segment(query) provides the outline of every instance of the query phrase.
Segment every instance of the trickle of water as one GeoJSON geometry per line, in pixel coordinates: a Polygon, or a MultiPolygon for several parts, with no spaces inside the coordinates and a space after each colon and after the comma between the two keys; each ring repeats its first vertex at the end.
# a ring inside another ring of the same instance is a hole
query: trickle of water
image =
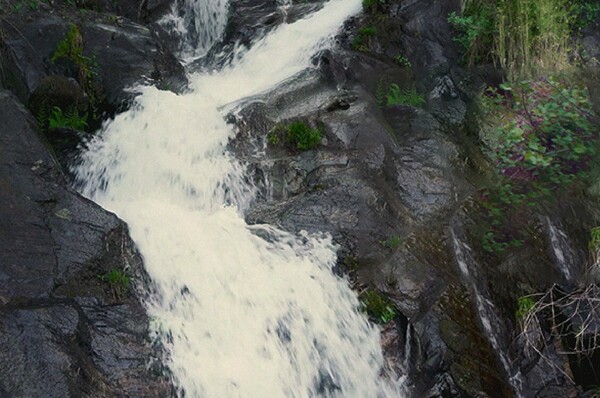
{"type": "Polygon", "coordinates": [[[573,282],[577,267],[577,262],[571,248],[572,247],[568,241],[566,234],[553,224],[549,217],[544,217],[548,228],[548,233],[552,250],[556,261],[556,267],[563,275],[566,282],[573,282]]]}
{"type": "Polygon", "coordinates": [[[323,48],[344,20],[361,9],[360,0],[330,0],[323,9],[296,23],[279,27],[225,69],[212,75],[198,74],[191,77],[192,92],[180,95],[150,87],[143,88],[133,107],[106,124],[98,138],[91,142],[75,172],[85,194],[128,222],[132,236],[144,258],[146,268],[160,293],[145,304],[154,321],[153,331],[166,342],[175,382],[187,397],[330,397],[359,398],[400,396],[380,376],[383,364],[378,331],[371,326],[360,312],[358,300],[345,281],[332,273],[337,249],[329,236],[303,234],[295,236],[266,225],[247,226],[242,214],[253,198],[254,190],[246,181],[243,166],[225,150],[234,133],[223,117],[225,105],[262,93],[310,66],[309,56],[323,48]]]}
{"type": "Polygon", "coordinates": [[[474,276],[474,268],[476,268],[476,264],[470,253],[470,249],[458,235],[454,226],[451,230],[452,241],[456,260],[465,279],[470,285],[474,298],[477,309],[477,313],[485,334],[493,348],[508,377],[508,381],[514,392],[516,398],[523,398],[523,379],[520,370],[513,365],[507,353],[506,343],[502,341],[502,325],[493,302],[488,298],[489,294],[483,286],[480,286],[477,280],[474,276]]]}

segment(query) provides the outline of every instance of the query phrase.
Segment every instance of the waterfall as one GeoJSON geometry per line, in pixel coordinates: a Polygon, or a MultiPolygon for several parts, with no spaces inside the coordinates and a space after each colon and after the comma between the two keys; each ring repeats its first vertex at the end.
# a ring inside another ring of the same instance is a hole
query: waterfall
{"type": "MultiPolygon", "coordinates": [[[[310,66],[310,56],[331,43],[332,36],[345,19],[361,10],[360,0],[331,0],[319,11],[293,24],[279,26],[220,72],[191,75],[191,91],[183,96],[145,86],[131,109],[108,122],[82,155],[82,162],[74,171],[85,195],[117,214],[127,222],[158,293],[145,303],[152,320],[152,330],[167,346],[174,382],[185,397],[331,397],[358,398],[399,396],[398,392],[381,378],[383,360],[378,332],[359,310],[359,302],[345,279],[335,276],[332,271],[336,258],[336,247],[329,235],[304,233],[293,235],[267,225],[247,225],[242,214],[253,200],[254,188],[248,184],[244,168],[225,148],[235,131],[224,120],[225,109],[247,97],[262,94],[310,66]]],[[[224,8],[220,0],[198,0],[205,8],[224,8]]]]}
{"type": "Polygon", "coordinates": [[[175,0],[173,4],[171,12],[163,17],[159,22],[164,28],[172,34],[180,38],[180,42],[179,55],[183,61],[189,61],[205,55],[210,48],[220,39],[225,30],[227,22],[228,0],[175,0]]]}

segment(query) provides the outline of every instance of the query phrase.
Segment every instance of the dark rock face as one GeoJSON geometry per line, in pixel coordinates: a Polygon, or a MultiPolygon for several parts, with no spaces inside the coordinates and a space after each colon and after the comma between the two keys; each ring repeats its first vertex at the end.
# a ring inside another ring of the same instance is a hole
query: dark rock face
{"type": "Polygon", "coordinates": [[[54,160],[38,135],[32,117],[13,95],[0,90],[0,187],[0,207],[3,213],[0,221],[0,391],[7,396],[21,397],[70,397],[125,396],[166,397],[170,394],[167,380],[148,369],[149,359],[159,354],[146,342],[148,319],[131,287],[117,288],[101,278],[116,269],[141,282],[145,280],[140,258],[136,253],[124,223],[115,216],[70,190],[54,160]]]}
{"type": "Polygon", "coordinates": [[[66,36],[72,24],[78,25],[81,34],[83,49],[82,55],[89,59],[89,74],[93,82],[93,90],[101,111],[113,112],[121,107],[126,106],[133,94],[126,89],[137,83],[152,83],[175,90],[182,89],[187,82],[183,68],[171,53],[158,41],[147,28],[124,19],[113,19],[100,14],[93,18],[82,19],[80,15],[63,17],[47,12],[29,13],[25,19],[20,15],[14,15],[2,20],[0,24],[3,34],[0,38],[0,58],[3,67],[2,80],[3,86],[17,93],[23,103],[27,103],[44,78],[49,75],[63,75],[76,79],[83,90],[89,90],[69,60],[52,60],[58,45],[66,36]]]}

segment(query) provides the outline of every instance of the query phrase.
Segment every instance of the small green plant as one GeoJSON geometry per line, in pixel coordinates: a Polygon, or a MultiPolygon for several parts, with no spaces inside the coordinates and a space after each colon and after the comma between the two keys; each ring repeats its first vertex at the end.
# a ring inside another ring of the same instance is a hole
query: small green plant
{"type": "Polygon", "coordinates": [[[83,131],[87,128],[87,114],[80,115],[78,109],[74,106],[70,107],[65,113],[60,107],[54,106],[48,118],[48,129],[63,128],[70,128],[83,131]]]}
{"type": "Polygon", "coordinates": [[[522,320],[526,318],[535,306],[536,302],[529,296],[522,296],[517,299],[517,309],[515,313],[517,320],[522,320]]]}
{"type": "Polygon", "coordinates": [[[305,123],[301,121],[297,121],[289,124],[285,137],[286,143],[299,150],[306,150],[316,148],[319,144],[322,138],[322,131],[318,128],[312,129],[305,123]]]}
{"type": "Polygon", "coordinates": [[[423,96],[417,92],[414,86],[410,88],[401,89],[397,84],[394,83],[389,86],[386,96],[386,105],[408,105],[416,107],[422,107],[426,102],[423,96]]]}
{"type": "Polygon", "coordinates": [[[376,291],[374,290],[369,290],[363,294],[361,298],[365,309],[368,314],[382,324],[388,323],[396,317],[397,311],[395,307],[391,301],[376,291]]]}
{"type": "Polygon", "coordinates": [[[267,135],[267,140],[268,144],[275,146],[282,143],[291,150],[298,150],[302,151],[316,148],[319,144],[323,136],[322,128],[311,128],[304,121],[297,120],[286,126],[281,124],[276,125],[267,135]]]}
{"type": "Polygon", "coordinates": [[[590,232],[590,236],[589,249],[594,252],[596,252],[600,250],[600,227],[594,227],[590,232]]]}
{"type": "Polygon", "coordinates": [[[396,55],[398,56],[394,57],[394,62],[403,68],[411,68],[412,64],[411,63],[406,56],[400,55],[396,55]]]}
{"type": "Polygon", "coordinates": [[[130,277],[123,271],[117,269],[113,269],[107,274],[99,276],[100,280],[107,283],[110,287],[115,297],[115,299],[120,297],[126,292],[129,287],[130,281],[130,277]]]}
{"type": "Polygon", "coordinates": [[[368,51],[370,38],[375,36],[377,32],[375,27],[369,26],[359,29],[352,42],[352,48],[358,51],[368,51]]]}
{"type": "Polygon", "coordinates": [[[397,235],[394,235],[385,240],[381,241],[382,246],[383,246],[390,249],[395,249],[397,248],[401,245],[402,241],[401,237],[397,235]]]}

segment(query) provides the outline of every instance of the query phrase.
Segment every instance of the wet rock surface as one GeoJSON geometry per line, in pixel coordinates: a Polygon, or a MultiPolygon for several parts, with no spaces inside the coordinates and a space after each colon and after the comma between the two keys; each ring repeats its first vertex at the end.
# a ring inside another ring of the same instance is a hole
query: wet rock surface
{"type": "Polygon", "coordinates": [[[147,342],[148,319],[135,291],[135,285],[117,286],[106,280],[105,275],[117,271],[142,284],[146,279],[141,261],[133,246],[124,223],[116,217],[69,189],[59,168],[36,130],[35,121],[12,93],[2,90],[0,94],[0,132],[1,148],[0,183],[3,188],[0,197],[0,281],[0,392],[6,397],[58,397],[133,396],[162,397],[170,395],[170,386],[158,367],[149,368],[150,360],[161,354],[147,342]]]}
{"type": "Polygon", "coordinates": [[[0,52],[3,69],[2,76],[2,86],[15,92],[23,103],[28,103],[31,96],[48,76],[65,76],[72,79],[89,101],[96,101],[97,112],[113,113],[117,110],[126,108],[134,95],[128,89],[137,84],[154,84],[174,90],[181,90],[187,82],[182,66],[173,55],[153,34],[149,29],[124,18],[101,14],[60,13],[49,10],[38,10],[24,15],[17,13],[2,19],[0,25],[3,33],[0,39],[0,52]],[[81,46],[81,53],[63,57],[56,56],[60,43],[66,40],[67,46],[81,46]],[[69,33],[74,25],[79,33],[69,40],[69,33]]]}

